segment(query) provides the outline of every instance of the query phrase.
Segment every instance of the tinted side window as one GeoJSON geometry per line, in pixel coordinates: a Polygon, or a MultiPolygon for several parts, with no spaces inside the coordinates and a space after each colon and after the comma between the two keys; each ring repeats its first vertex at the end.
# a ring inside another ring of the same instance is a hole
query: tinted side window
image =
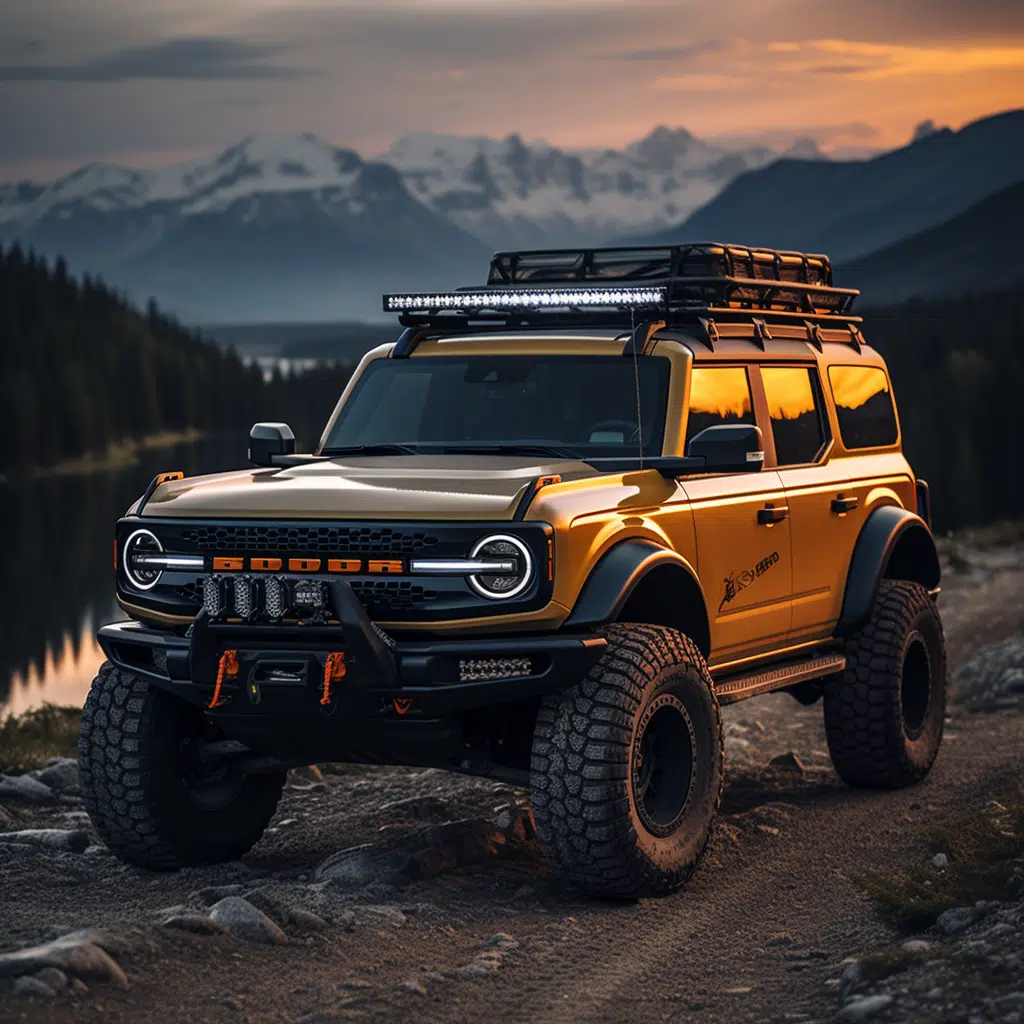
{"type": "Polygon", "coordinates": [[[841,437],[846,448],[853,449],[887,446],[897,443],[898,431],[892,396],[885,373],[878,367],[848,366],[831,366],[828,372],[836,408],[841,437]]]}
{"type": "Polygon", "coordinates": [[[776,449],[777,464],[781,466],[811,463],[816,459],[826,440],[825,421],[811,367],[762,367],[762,373],[776,449]]]}
{"type": "Polygon", "coordinates": [[[689,410],[685,443],[687,447],[694,436],[708,427],[726,424],[755,424],[747,370],[743,367],[693,367],[691,374],[689,410]]]}

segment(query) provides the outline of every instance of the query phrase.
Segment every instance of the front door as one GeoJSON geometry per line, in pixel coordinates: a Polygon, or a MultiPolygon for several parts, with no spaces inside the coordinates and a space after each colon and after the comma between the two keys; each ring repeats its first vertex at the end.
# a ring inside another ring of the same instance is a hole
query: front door
{"type": "MultiPolygon", "coordinates": [[[[790,530],[784,488],[779,474],[772,469],[685,479],[682,484],[694,515],[697,567],[708,605],[711,636],[711,664],[719,664],[775,646],[787,635],[790,627],[791,562],[790,530]]],[[[698,365],[692,369],[686,444],[703,428],[723,423],[754,423],[748,374],[746,366],[698,365]]]]}

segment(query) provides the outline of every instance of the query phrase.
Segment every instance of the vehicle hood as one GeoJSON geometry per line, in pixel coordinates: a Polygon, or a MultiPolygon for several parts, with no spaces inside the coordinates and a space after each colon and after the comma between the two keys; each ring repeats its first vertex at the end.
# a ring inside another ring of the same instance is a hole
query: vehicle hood
{"type": "Polygon", "coordinates": [[[511,520],[521,498],[539,475],[560,474],[565,481],[599,474],[583,462],[485,455],[459,456],[415,455],[342,459],[319,459],[300,465],[278,468],[263,468],[187,478],[158,486],[143,510],[144,517],[343,519],[347,518],[469,520],[511,520]]]}

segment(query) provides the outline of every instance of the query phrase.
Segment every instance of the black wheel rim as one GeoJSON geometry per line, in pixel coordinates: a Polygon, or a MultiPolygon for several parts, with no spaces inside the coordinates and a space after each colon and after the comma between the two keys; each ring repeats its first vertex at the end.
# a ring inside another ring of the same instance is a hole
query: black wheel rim
{"type": "Polygon", "coordinates": [[[931,702],[931,683],[932,679],[931,662],[927,646],[921,634],[915,631],[908,639],[902,660],[900,696],[904,730],[908,738],[915,739],[921,734],[927,720],[931,702]]]}
{"type": "Polygon", "coordinates": [[[696,742],[692,721],[683,703],[674,694],[664,693],[657,697],[645,708],[638,725],[633,747],[631,777],[634,801],[638,816],[646,830],[656,837],[666,837],[678,828],[689,802],[696,774],[696,742]]]}

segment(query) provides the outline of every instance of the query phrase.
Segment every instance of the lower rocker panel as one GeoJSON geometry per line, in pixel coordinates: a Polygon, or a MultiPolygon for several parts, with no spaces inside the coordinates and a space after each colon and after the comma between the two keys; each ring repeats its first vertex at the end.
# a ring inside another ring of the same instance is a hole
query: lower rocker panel
{"type": "Polygon", "coordinates": [[[715,682],[715,691],[721,704],[733,703],[746,698],[784,688],[795,684],[825,677],[844,670],[847,658],[840,654],[828,654],[811,658],[806,658],[746,674],[724,678],[715,682]]]}

